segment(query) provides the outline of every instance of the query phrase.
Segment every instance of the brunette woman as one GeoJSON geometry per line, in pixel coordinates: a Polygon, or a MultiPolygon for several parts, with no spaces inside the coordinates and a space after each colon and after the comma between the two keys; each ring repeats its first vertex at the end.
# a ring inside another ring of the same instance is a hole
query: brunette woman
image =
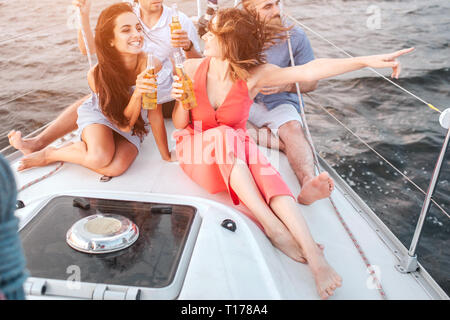
{"type": "MultiPolygon", "coordinates": [[[[119,3],[110,6],[101,12],[97,23],[95,41],[98,64],[88,72],[88,82],[93,94],[78,110],[78,118],[77,122],[80,141],[60,148],[48,147],[40,151],[28,155],[23,158],[18,170],[23,170],[31,167],[42,166],[58,161],[65,161],[82,165],[101,174],[109,176],[118,176],[127,170],[138,154],[141,143],[148,131],[146,120],[149,122],[159,150],[163,159],[170,161],[171,157],[168,147],[164,121],[161,110],[156,109],[147,111],[141,108],[142,94],[154,92],[154,80],[145,79],[146,65],[147,56],[141,51],[144,41],[141,26],[129,3],[119,3]]],[[[158,71],[161,66],[160,62],[155,58],[158,71]]]]}

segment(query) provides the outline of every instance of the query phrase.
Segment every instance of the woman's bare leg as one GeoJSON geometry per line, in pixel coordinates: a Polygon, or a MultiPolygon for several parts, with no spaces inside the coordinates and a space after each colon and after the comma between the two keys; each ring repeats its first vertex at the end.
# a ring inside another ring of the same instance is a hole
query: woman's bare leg
{"type": "Polygon", "coordinates": [[[321,298],[325,299],[332,295],[335,289],[341,286],[342,281],[341,277],[337,274],[327,262],[322,252],[313,239],[306,222],[301,213],[298,205],[294,199],[288,196],[277,196],[272,198],[269,205],[282,222],[286,225],[292,235],[302,249],[304,254],[313,273],[319,294],[321,298]]]}
{"type": "Polygon", "coordinates": [[[230,184],[234,191],[242,202],[246,205],[255,216],[257,220],[261,223],[267,235],[274,245],[276,247],[293,259],[300,262],[306,262],[304,258],[302,257],[300,248],[288,230],[272,211],[263,198],[246,163],[240,159],[236,159],[230,177],[230,184]]]}
{"type": "Polygon", "coordinates": [[[79,106],[91,96],[87,95],[66,108],[51,124],[35,137],[24,139],[20,131],[12,130],[8,133],[9,144],[26,155],[42,149],[57,139],[60,138],[76,129],[77,129],[77,111],[79,106]]]}
{"type": "Polygon", "coordinates": [[[21,160],[21,164],[17,170],[21,171],[32,167],[43,166],[59,161],[69,162],[81,165],[93,170],[97,170],[106,167],[112,161],[115,151],[115,144],[112,130],[106,126],[98,124],[93,124],[86,127],[83,131],[82,137],[83,141],[74,143],[60,148],[48,147],[39,151],[30,154],[26,156],[21,160]]]}
{"type": "Polygon", "coordinates": [[[115,153],[112,160],[110,164],[103,168],[94,170],[96,172],[106,176],[113,177],[119,176],[125,172],[129,168],[136,158],[138,154],[137,148],[130,142],[119,134],[114,133],[115,147],[115,153]]]}

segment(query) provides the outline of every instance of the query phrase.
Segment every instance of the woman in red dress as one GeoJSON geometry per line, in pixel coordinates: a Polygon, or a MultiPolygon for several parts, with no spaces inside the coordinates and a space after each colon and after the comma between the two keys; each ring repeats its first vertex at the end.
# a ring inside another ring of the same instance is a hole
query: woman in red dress
{"type": "MultiPolygon", "coordinates": [[[[211,193],[228,191],[235,205],[240,201],[248,207],[274,245],[294,260],[309,264],[313,273],[320,297],[326,299],[343,283],[341,278],[326,261],[321,248],[313,239],[295,198],[279,174],[261,153],[255,143],[246,132],[245,126],[252,100],[263,87],[273,86],[305,81],[314,81],[367,67],[382,68],[393,68],[393,77],[398,77],[400,70],[396,57],[413,50],[409,49],[390,54],[346,59],[319,59],[302,66],[282,68],[264,63],[263,51],[266,45],[279,37],[283,30],[278,27],[265,24],[250,14],[238,9],[226,9],[218,12],[210,24],[208,33],[203,36],[205,43],[205,58],[188,60],[184,62],[185,71],[194,82],[194,90],[198,106],[190,111],[184,109],[180,103],[174,108],[173,119],[176,129],[184,129],[175,133],[177,155],[182,169],[193,180],[211,193]]],[[[180,82],[175,82],[171,96],[179,100],[183,93],[180,82]]]]}

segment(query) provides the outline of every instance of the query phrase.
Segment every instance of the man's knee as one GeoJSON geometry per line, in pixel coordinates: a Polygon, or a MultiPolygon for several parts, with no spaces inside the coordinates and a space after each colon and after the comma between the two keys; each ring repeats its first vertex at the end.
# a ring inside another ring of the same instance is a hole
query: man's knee
{"type": "Polygon", "coordinates": [[[296,120],[292,120],[285,123],[279,127],[278,132],[279,137],[283,140],[287,139],[285,138],[296,136],[296,137],[300,136],[303,137],[303,130],[302,126],[300,122],[296,120]]]}

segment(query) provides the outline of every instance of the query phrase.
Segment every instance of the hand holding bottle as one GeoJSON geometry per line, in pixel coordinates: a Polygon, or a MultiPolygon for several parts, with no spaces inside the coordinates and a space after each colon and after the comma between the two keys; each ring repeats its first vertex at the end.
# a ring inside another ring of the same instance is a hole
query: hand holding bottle
{"type": "Polygon", "coordinates": [[[171,97],[177,100],[178,101],[182,101],[185,94],[185,93],[183,89],[183,85],[182,81],[178,76],[174,75],[173,78],[173,82],[172,86],[171,97]]]}
{"type": "Polygon", "coordinates": [[[190,40],[186,31],[182,29],[175,29],[171,34],[171,43],[172,47],[177,48],[181,48],[186,51],[187,51],[192,47],[191,40],[190,40]]]}
{"type": "Polygon", "coordinates": [[[137,76],[135,92],[139,93],[140,94],[147,94],[156,92],[157,84],[156,77],[150,77],[146,74],[148,70],[144,70],[137,76]]]}

